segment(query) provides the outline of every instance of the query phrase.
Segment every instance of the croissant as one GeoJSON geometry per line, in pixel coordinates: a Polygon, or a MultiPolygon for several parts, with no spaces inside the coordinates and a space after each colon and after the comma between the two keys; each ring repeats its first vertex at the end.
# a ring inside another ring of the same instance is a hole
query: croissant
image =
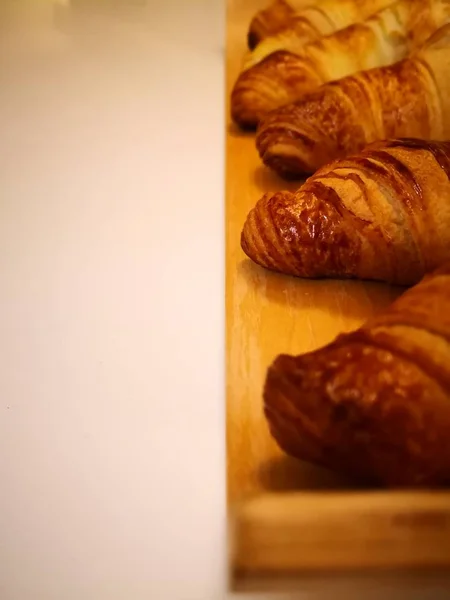
{"type": "Polygon", "coordinates": [[[369,143],[376,140],[400,137],[417,137],[427,139],[450,140],[450,24],[440,29],[430,40],[424,48],[411,57],[391,66],[365,71],[325,85],[298,102],[278,109],[266,116],[260,124],[256,140],[256,144],[263,162],[283,176],[292,177],[314,171],[331,160],[356,153],[369,143]]]}
{"type": "Polygon", "coordinates": [[[276,51],[281,50],[286,50],[296,54],[301,54],[305,44],[344,28],[352,24],[365,19],[382,9],[393,4],[397,0],[316,0],[316,3],[291,14],[287,19],[286,25],[271,35],[261,40],[245,58],[243,70],[248,69],[276,51]]]}
{"type": "Polygon", "coordinates": [[[450,477],[450,264],[425,277],[417,286],[405,293],[385,312],[352,333],[342,335],[326,347],[300,356],[279,355],[268,370],[264,392],[264,409],[272,435],[283,450],[294,456],[356,477],[390,486],[431,486],[449,483],[450,477]]]}
{"type": "MultiPolygon", "coordinates": [[[[257,12],[250,24],[247,37],[248,45],[250,49],[255,48],[264,38],[277,33],[287,26],[290,20],[296,13],[296,7],[293,6],[293,2],[288,2],[284,0],[274,0],[271,4],[264,9],[257,12]]],[[[313,0],[310,2],[307,0],[297,0],[296,5],[299,11],[310,4],[313,4],[313,0]]]]}
{"type": "Polygon", "coordinates": [[[446,0],[399,0],[363,22],[355,24],[305,45],[299,55],[285,50],[274,52],[252,67],[242,72],[236,82],[231,95],[231,114],[235,122],[243,128],[254,128],[268,112],[286,104],[300,100],[305,94],[314,91],[322,84],[367,69],[388,65],[405,58],[410,51],[423,44],[430,35],[447,21],[450,15],[450,3],[446,0]]]}
{"type": "Polygon", "coordinates": [[[306,278],[336,277],[379,280],[402,285],[414,284],[426,273],[450,259],[450,142],[438,142],[413,139],[399,139],[372,143],[356,156],[333,162],[321,168],[294,193],[284,191],[263,196],[248,215],[241,236],[241,248],[253,261],[269,269],[306,278]]]}

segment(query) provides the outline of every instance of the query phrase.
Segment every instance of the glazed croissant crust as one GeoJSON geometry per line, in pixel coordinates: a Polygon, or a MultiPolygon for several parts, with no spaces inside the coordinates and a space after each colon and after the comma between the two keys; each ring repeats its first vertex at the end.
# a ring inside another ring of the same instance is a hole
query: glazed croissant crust
{"type": "MultiPolygon", "coordinates": [[[[382,9],[393,4],[396,0],[315,0],[315,2],[309,2],[300,10],[298,5],[286,19],[284,27],[280,27],[277,31],[261,40],[246,57],[244,64],[244,69],[248,69],[276,51],[285,50],[295,53],[301,52],[305,44],[316,40],[367,18],[382,9]]],[[[277,16],[281,15],[282,10],[278,9],[277,16]]],[[[280,6],[286,7],[285,2],[281,2],[280,6]]],[[[277,21],[271,20],[272,25],[277,21]]]]}
{"type": "Polygon", "coordinates": [[[391,66],[365,71],[322,86],[315,92],[296,103],[287,105],[272,112],[264,118],[259,127],[256,143],[263,162],[283,176],[291,177],[313,172],[328,161],[356,153],[372,141],[394,137],[415,137],[438,140],[450,140],[450,25],[446,25],[433,35],[425,47],[411,57],[391,66]]]}
{"type": "Polygon", "coordinates": [[[300,100],[304,95],[313,91],[326,82],[344,77],[362,70],[388,65],[406,57],[409,52],[423,44],[434,31],[445,23],[449,16],[450,4],[445,0],[400,0],[364,21],[350,26],[303,46],[296,54],[288,50],[277,50],[252,67],[243,71],[238,78],[231,94],[231,114],[235,122],[243,128],[254,128],[268,112],[286,104],[300,100]]]}
{"type": "MultiPolygon", "coordinates": [[[[285,0],[274,0],[265,8],[257,12],[250,24],[247,37],[249,49],[253,49],[266,37],[276,34],[283,29],[288,26],[290,19],[295,15],[296,11],[293,5],[285,0]]],[[[306,7],[309,4],[308,0],[303,1],[306,7]]],[[[303,7],[299,0],[299,11],[303,7]]]]}
{"type": "Polygon", "coordinates": [[[289,274],[309,278],[332,277],[371,279],[406,285],[416,283],[427,272],[450,259],[450,142],[431,142],[415,139],[401,139],[373,143],[356,156],[333,162],[321,168],[294,193],[286,192],[265,195],[250,212],[244,225],[241,237],[242,250],[255,262],[267,268],[289,274]]]}
{"type": "Polygon", "coordinates": [[[449,483],[450,477],[450,264],[430,275],[398,299],[388,310],[353,333],[342,335],[326,347],[297,357],[280,355],[268,370],[264,392],[264,408],[271,432],[282,449],[296,457],[361,478],[390,486],[430,486],[449,483]]]}

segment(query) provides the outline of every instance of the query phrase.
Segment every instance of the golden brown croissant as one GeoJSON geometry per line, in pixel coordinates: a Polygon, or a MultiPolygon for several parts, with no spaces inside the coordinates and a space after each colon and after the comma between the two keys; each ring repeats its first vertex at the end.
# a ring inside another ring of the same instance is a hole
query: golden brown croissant
{"type": "Polygon", "coordinates": [[[271,432],[281,448],[293,456],[355,476],[391,486],[430,486],[450,483],[450,266],[443,267],[406,292],[383,314],[371,320],[355,332],[342,335],[326,347],[297,357],[279,355],[268,370],[264,392],[264,406],[271,432]]]}
{"type": "Polygon", "coordinates": [[[438,140],[450,140],[450,25],[446,25],[437,32],[423,49],[411,57],[391,66],[365,71],[325,85],[297,103],[288,105],[271,112],[261,121],[256,140],[257,147],[263,162],[283,176],[291,177],[313,172],[322,165],[334,159],[356,153],[372,141],[395,137],[415,137],[438,140]]]}
{"type": "Polygon", "coordinates": [[[394,4],[396,0],[321,0],[315,4],[293,13],[289,18],[287,25],[276,33],[271,35],[260,41],[258,45],[246,56],[243,67],[244,70],[258,63],[271,54],[280,50],[285,50],[297,54],[302,53],[304,45],[369,17],[382,9],[394,4]]]}
{"type": "MultiPolygon", "coordinates": [[[[289,24],[289,20],[295,15],[296,9],[291,2],[283,0],[275,0],[266,8],[259,11],[251,21],[248,33],[248,46],[252,50],[260,41],[269,36],[277,33],[289,24]]],[[[300,10],[309,4],[313,4],[313,1],[303,0],[298,0],[298,8],[300,10]]]]}
{"type": "Polygon", "coordinates": [[[373,143],[356,156],[331,163],[321,168],[294,193],[280,192],[263,196],[249,214],[244,225],[241,238],[242,249],[255,262],[267,268],[306,278],[334,277],[371,279],[406,285],[416,283],[426,273],[450,259],[450,142],[428,142],[416,139],[401,139],[373,143]]]}
{"type": "Polygon", "coordinates": [[[391,64],[406,57],[409,52],[423,44],[432,33],[446,22],[450,14],[450,2],[446,0],[400,0],[363,22],[355,24],[304,46],[300,55],[287,51],[276,51],[257,64],[241,73],[232,91],[231,100],[231,114],[236,123],[245,128],[254,128],[268,112],[286,104],[297,101],[326,82],[346,76],[362,70],[391,64]]]}

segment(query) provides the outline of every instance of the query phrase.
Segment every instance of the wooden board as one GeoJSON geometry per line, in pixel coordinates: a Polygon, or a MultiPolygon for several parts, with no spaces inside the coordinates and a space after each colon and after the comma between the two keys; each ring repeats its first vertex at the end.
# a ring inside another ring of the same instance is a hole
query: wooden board
{"type": "MultiPolygon", "coordinates": [[[[282,549],[289,531],[299,533],[306,523],[315,523],[319,528],[318,539],[323,546],[326,541],[326,529],[320,528],[320,520],[310,519],[316,503],[308,494],[317,489],[328,499],[322,507],[322,516],[337,503],[341,508],[339,518],[346,516],[346,496],[335,491],[351,490],[354,484],[332,473],[286,457],[271,440],[262,411],[262,389],[267,367],[279,352],[299,354],[316,348],[332,340],[337,334],[356,328],[369,317],[389,305],[400,293],[400,289],[377,283],[338,281],[306,281],[269,272],[255,265],[245,256],[240,247],[240,234],[247,213],[264,192],[296,188],[300,183],[288,184],[273,174],[261,164],[254,143],[254,134],[243,134],[232,124],[229,115],[229,96],[246,51],[246,35],[251,16],[263,3],[253,0],[230,0],[228,4],[227,27],[226,241],[227,473],[229,507],[243,507],[235,513],[233,559],[238,570],[276,573],[287,569],[340,567],[344,563],[334,564],[332,558],[336,556],[336,546],[330,556],[315,552],[314,566],[306,557],[311,548],[296,545],[300,539],[289,538],[289,553],[282,549]],[[256,544],[265,544],[271,548],[264,560],[256,544]],[[256,496],[276,493],[266,499],[245,501],[256,496]],[[291,557],[290,561],[276,560],[277,550],[280,557],[291,557]],[[291,499],[294,491],[299,497],[291,499]]],[[[383,494],[366,492],[359,504],[359,541],[345,560],[346,567],[395,564],[395,560],[356,560],[364,537],[364,513],[381,510],[381,521],[386,518],[383,494]]],[[[410,502],[408,494],[393,502],[390,517],[410,508],[438,511],[442,523],[443,500],[435,501],[428,494],[410,502]]],[[[439,542],[440,557],[444,547],[450,561],[450,528],[439,542]]],[[[397,546],[397,566],[414,563],[402,552],[402,546],[397,546]]],[[[377,537],[374,543],[375,552],[380,558],[380,541],[377,537]]],[[[387,524],[383,530],[385,541],[392,530],[387,524]]],[[[429,555],[428,563],[437,564],[436,556],[429,555]]],[[[399,535],[405,544],[404,528],[399,535]]],[[[433,544],[427,537],[428,549],[433,544]]],[[[450,509],[450,498],[445,497],[450,509]]],[[[314,539],[314,530],[308,534],[314,539]]]]}
{"type": "MultiPolygon", "coordinates": [[[[269,490],[288,489],[302,487],[313,488],[339,484],[336,478],[322,471],[284,458],[271,441],[263,418],[261,393],[266,370],[273,358],[281,352],[298,354],[318,347],[328,342],[339,333],[354,329],[376,311],[388,306],[398,293],[398,289],[375,283],[332,281],[308,281],[272,273],[253,264],[242,251],[240,245],[240,234],[246,215],[255,203],[265,192],[298,187],[300,182],[289,184],[264,167],[260,161],[254,143],[254,134],[242,134],[231,122],[227,103],[226,258],[227,379],[228,435],[228,491],[230,501],[240,500],[243,495],[269,490]]],[[[227,64],[227,102],[246,50],[246,32],[251,15],[261,3],[254,0],[230,2],[228,15],[227,64]]]]}

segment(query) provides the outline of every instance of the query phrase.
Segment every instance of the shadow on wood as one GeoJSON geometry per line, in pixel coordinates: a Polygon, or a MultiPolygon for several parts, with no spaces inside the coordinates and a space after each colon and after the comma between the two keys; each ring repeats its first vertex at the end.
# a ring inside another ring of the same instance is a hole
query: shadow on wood
{"type": "Polygon", "coordinates": [[[328,470],[286,455],[272,458],[261,464],[258,469],[258,478],[265,489],[272,492],[302,490],[321,490],[330,492],[338,490],[357,489],[368,489],[370,484],[365,482],[355,481],[328,470]]]}
{"type": "Polygon", "coordinates": [[[238,127],[234,122],[230,122],[227,127],[227,132],[229,136],[236,138],[250,138],[255,137],[255,131],[253,130],[244,130],[238,127]]]}
{"type": "Polygon", "coordinates": [[[248,258],[244,258],[238,266],[239,274],[243,276],[250,287],[269,302],[284,306],[288,309],[303,310],[319,309],[325,312],[363,321],[371,314],[379,312],[391,304],[405,289],[376,282],[359,281],[355,280],[321,279],[313,280],[297,278],[292,276],[270,271],[256,264],[248,258]]]}
{"type": "Polygon", "coordinates": [[[263,164],[261,163],[254,171],[254,182],[256,187],[261,190],[262,194],[269,192],[275,192],[287,190],[293,192],[297,190],[301,185],[305,181],[301,179],[297,180],[286,180],[282,178],[263,164]]]}

